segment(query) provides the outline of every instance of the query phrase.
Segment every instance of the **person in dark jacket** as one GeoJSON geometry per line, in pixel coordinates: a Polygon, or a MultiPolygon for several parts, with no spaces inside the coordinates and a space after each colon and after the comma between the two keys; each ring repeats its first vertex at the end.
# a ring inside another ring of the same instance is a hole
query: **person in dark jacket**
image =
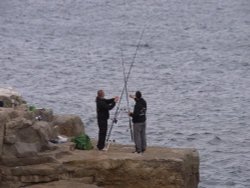
{"type": "Polygon", "coordinates": [[[140,91],[135,92],[135,96],[131,95],[129,96],[135,100],[135,104],[133,112],[129,112],[129,115],[132,117],[134,134],[135,150],[136,153],[143,153],[146,149],[146,115],[147,105],[146,101],[142,98],[142,95],[140,91]]]}
{"type": "Polygon", "coordinates": [[[113,109],[116,103],[119,99],[120,98],[116,96],[116,97],[110,99],[106,99],[104,98],[105,94],[103,90],[98,90],[96,100],[97,119],[98,123],[99,131],[98,136],[98,140],[97,147],[99,150],[103,150],[105,146],[105,142],[107,131],[109,115],[109,110],[113,109]]]}

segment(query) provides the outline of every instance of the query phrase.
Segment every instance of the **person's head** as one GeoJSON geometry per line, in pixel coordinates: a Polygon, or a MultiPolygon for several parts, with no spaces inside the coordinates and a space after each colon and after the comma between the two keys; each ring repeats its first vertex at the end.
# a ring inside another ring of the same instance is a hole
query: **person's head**
{"type": "Polygon", "coordinates": [[[97,97],[102,98],[106,95],[105,94],[103,90],[98,90],[97,93],[97,97]]]}
{"type": "Polygon", "coordinates": [[[140,91],[136,91],[135,95],[137,99],[139,99],[143,96],[142,95],[140,91]]]}

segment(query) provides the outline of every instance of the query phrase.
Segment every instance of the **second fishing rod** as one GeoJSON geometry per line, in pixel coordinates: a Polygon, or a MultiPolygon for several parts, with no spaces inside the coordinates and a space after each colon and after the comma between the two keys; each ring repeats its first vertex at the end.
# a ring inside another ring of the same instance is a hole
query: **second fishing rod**
{"type": "MultiPolygon", "coordinates": [[[[127,109],[128,114],[130,111],[129,99],[128,90],[127,80],[126,76],[126,72],[124,63],[123,52],[121,48],[122,65],[123,71],[124,83],[125,93],[126,95],[127,109]]],[[[130,133],[131,137],[131,141],[134,141],[132,122],[131,118],[132,117],[128,116],[129,124],[130,133]]]]}
{"type": "Polygon", "coordinates": [[[117,105],[116,110],[114,114],[114,117],[109,130],[108,132],[106,141],[108,142],[107,147],[106,149],[108,150],[111,143],[110,140],[110,138],[114,124],[116,124],[118,120],[117,118],[119,114],[120,110],[120,105],[125,91],[126,93],[127,91],[126,92],[127,88],[127,84],[129,77],[131,73],[132,68],[133,68],[138,51],[144,34],[146,27],[145,25],[140,35],[140,37],[137,45],[136,48],[132,61],[130,65],[129,70],[126,77],[124,77],[124,84],[120,97],[120,99],[117,105]]]}

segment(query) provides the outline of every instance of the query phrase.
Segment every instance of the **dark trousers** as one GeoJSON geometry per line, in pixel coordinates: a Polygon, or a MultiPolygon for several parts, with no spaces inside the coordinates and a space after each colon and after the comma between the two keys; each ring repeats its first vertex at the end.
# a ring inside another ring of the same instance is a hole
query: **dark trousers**
{"type": "Polygon", "coordinates": [[[99,129],[98,140],[97,147],[100,151],[101,150],[105,147],[105,143],[107,131],[108,124],[108,120],[98,119],[98,125],[99,129]]]}
{"type": "Polygon", "coordinates": [[[143,152],[146,150],[146,145],[147,147],[146,140],[146,122],[141,122],[143,123],[134,123],[133,126],[134,132],[134,136],[135,148],[138,153],[143,152]]]}

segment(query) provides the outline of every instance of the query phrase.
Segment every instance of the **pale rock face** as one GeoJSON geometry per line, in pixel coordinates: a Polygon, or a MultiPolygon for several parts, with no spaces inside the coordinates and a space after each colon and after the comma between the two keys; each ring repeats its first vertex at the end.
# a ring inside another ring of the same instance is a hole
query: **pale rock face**
{"type": "Polygon", "coordinates": [[[6,88],[0,88],[0,107],[14,107],[19,106],[26,103],[22,98],[22,96],[16,91],[12,88],[10,87],[6,88]]]}
{"type": "Polygon", "coordinates": [[[8,88],[0,88],[0,95],[3,96],[9,97],[14,95],[17,96],[21,96],[20,93],[19,93],[16,91],[11,87],[6,87],[8,88]]]}
{"type": "Polygon", "coordinates": [[[76,136],[80,135],[80,134],[84,133],[84,125],[80,117],[75,115],[56,115],[55,117],[54,115],[53,125],[56,126],[59,132],[59,134],[64,135],[69,137],[76,136]]]}

